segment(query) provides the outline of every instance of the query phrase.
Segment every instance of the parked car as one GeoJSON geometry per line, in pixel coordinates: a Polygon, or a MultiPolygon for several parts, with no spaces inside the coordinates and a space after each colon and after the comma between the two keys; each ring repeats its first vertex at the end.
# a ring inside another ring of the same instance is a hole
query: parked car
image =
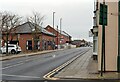
{"type": "MultiPolygon", "coordinates": [[[[17,46],[19,45],[12,44],[8,44],[8,53],[15,54],[17,54],[21,52],[21,47],[17,46]]],[[[2,47],[1,48],[2,53],[6,53],[6,46],[4,46],[2,47]]]]}

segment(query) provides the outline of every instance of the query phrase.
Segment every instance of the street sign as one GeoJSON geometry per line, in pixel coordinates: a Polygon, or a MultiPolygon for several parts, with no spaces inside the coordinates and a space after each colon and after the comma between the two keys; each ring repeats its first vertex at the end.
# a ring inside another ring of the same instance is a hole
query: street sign
{"type": "Polygon", "coordinates": [[[101,76],[103,76],[103,70],[105,73],[106,68],[105,63],[105,58],[106,60],[105,55],[105,26],[107,26],[107,16],[108,8],[106,4],[105,6],[105,0],[104,0],[102,5],[100,2],[100,9],[99,20],[99,24],[102,25],[102,45],[101,58],[101,76]]]}
{"type": "Polygon", "coordinates": [[[93,37],[93,34],[90,29],[89,33],[89,37],[93,37]]]}
{"type": "Polygon", "coordinates": [[[99,24],[102,25],[103,25],[104,22],[104,25],[108,26],[107,25],[107,18],[108,6],[103,4],[100,4],[100,9],[99,20],[99,24]],[[103,19],[104,19],[104,20],[103,21],[103,19]]]}

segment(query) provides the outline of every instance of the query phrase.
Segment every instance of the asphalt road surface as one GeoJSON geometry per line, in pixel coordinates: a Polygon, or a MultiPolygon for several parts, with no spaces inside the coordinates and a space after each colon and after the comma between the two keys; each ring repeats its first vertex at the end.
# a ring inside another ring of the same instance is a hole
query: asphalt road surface
{"type": "Polygon", "coordinates": [[[40,55],[30,56],[29,56],[18,58],[13,59],[4,61],[2,63],[2,69],[1,67],[2,73],[2,79],[5,80],[44,80],[43,76],[57,67],[66,62],[74,57],[78,55],[82,55],[83,52],[87,52],[90,48],[85,47],[83,48],[67,49],[66,50],[58,51],[50,53],[40,55]]]}

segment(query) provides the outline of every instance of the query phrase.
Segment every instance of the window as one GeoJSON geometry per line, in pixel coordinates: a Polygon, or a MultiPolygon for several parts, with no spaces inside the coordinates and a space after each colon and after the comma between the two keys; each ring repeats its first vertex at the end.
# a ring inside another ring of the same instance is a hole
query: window
{"type": "Polygon", "coordinates": [[[26,44],[27,51],[28,50],[32,50],[32,40],[28,40],[26,44]]]}
{"type": "Polygon", "coordinates": [[[40,41],[37,42],[38,46],[38,49],[40,49],[40,41]]]}
{"type": "MultiPolygon", "coordinates": [[[[9,47],[13,47],[15,46],[9,45],[7,46],[9,47]]],[[[7,47],[5,46],[4,46],[5,48],[7,47]]]]}

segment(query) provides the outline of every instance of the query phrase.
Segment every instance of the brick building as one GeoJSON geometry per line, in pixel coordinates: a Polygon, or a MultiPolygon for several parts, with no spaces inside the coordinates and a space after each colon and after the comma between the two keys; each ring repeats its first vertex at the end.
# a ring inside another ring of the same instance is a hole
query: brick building
{"type": "Polygon", "coordinates": [[[49,24],[45,29],[50,32],[55,34],[56,37],[54,39],[56,45],[63,45],[70,41],[71,41],[71,36],[67,33],[65,31],[61,31],[58,29],[56,29],[52,28],[49,24]]]}
{"type": "Polygon", "coordinates": [[[81,39],[83,40],[74,40],[70,43],[77,46],[75,47],[81,47],[90,46],[90,42],[85,41],[87,40],[81,39]]]}
{"type": "MultiPolygon", "coordinates": [[[[39,26],[38,25],[36,30],[35,27],[32,23],[28,22],[25,23],[21,25],[17,26],[11,34],[9,34],[9,43],[14,44],[18,44],[21,48],[23,52],[34,50],[48,50],[53,49],[53,48],[55,45],[52,40],[55,35],[53,33],[49,32],[43,28],[39,26]]],[[[3,32],[3,46],[4,44],[5,35],[3,32]]]]}

